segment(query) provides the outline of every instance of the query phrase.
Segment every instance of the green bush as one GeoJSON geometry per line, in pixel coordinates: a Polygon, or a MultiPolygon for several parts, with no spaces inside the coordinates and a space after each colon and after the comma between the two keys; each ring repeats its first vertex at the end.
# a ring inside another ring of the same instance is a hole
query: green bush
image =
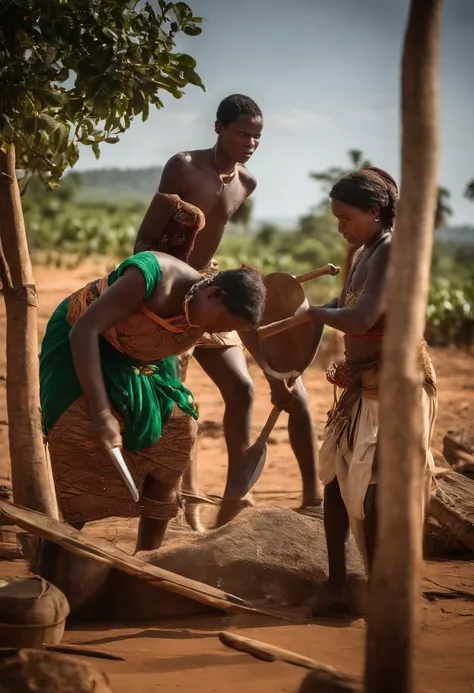
{"type": "Polygon", "coordinates": [[[34,256],[35,252],[54,250],[57,255],[75,254],[82,258],[94,255],[107,255],[119,258],[127,257],[132,251],[137,230],[143,218],[147,206],[136,203],[99,203],[79,205],[68,203],[62,204],[52,196],[45,193],[46,199],[42,205],[27,205],[25,211],[25,220],[30,248],[34,256]]]}
{"type": "MultiPolygon", "coordinates": [[[[127,257],[132,251],[137,231],[146,210],[146,203],[127,201],[97,201],[80,204],[74,201],[74,195],[66,188],[53,193],[48,193],[34,187],[23,197],[28,239],[33,256],[60,266],[63,262],[69,266],[71,254],[79,259],[94,255],[109,256],[117,260],[127,257]]],[[[217,257],[222,270],[248,263],[264,273],[282,271],[297,275],[329,263],[342,264],[345,251],[344,242],[336,230],[334,221],[327,206],[322,205],[313,213],[302,217],[294,231],[283,230],[273,224],[264,223],[256,233],[233,231],[231,224],[224,236],[217,257]]],[[[470,246],[459,248],[454,244],[436,243],[433,258],[431,282],[427,314],[426,340],[433,345],[454,345],[470,347],[474,338],[474,249],[470,246]]],[[[340,278],[325,277],[304,285],[310,303],[319,304],[334,298],[340,291],[340,278]]]]}

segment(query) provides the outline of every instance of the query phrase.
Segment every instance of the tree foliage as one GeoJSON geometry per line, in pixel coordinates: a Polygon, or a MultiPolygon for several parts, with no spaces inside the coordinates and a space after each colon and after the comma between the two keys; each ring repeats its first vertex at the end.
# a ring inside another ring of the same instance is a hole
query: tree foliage
{"type": "Polygon", "coordinates": [[[451,196],[451,192],[446,188],[442,186],[438,187],[437,200],[435,212],[434,228],[437,229],[448,225],[449,218],[453,215],[453,211],[449,204],[449,200],[451,196]]]}
{"type": "MultiPolygon", "coordinates": [[[[72,268],[86,256],[105,255],[111,257],[112,262],[128,256],[147,205],[137,200],[123,198],[119,201],[111,198],[83,201],[83,173],[66,175],[60,188],[47,196],[42,185],[33,178],[23,202],[29,245],[36,261],[72,268]]],[[[337,232],[335,221],[328,206],[323,202],[312,213],[302,216],[292,229],[283,229],[272,223],[262,223],[255,234],[227,231],[219,249],[217,258],[222,268],[232,268],[244,263],[258,267],[262,272],[283,271],[293,274],[303,273],[329,262],[337,265],[343,263],[346,244],[337,232]]],[[[427,338],[432,345],[456,344],[460,346],[470,346],[474,340],[474,247],[471,234],[465,239],[454,234],[442,234],[442,240],[435,243],[427,317],[427,338]]],[[[323,278],[307,285],[305,289],[311,302],[317,304],[332,299],[338,287],[333,278],[323,278]]]]}
{"type": "Polygon", "coordinates": [[[464,194],[467,199],[474,202],[474,179],[467,184],[466,189],[464,194]]]}
{"type": "MultiPolygon", "coordinates": [[[[310,173],[311,178],[321,183],[325,193],[328,194],[333,185],[342,177],[355,170],[373,165],[369,160],[365,159],[363,152],[360,150],[349,150],[347,154],[351,165],[347,170],[341,167],[331,167],[323,171],[310,173]]],[[[449,220],[453,213],[452,209],[449,204],[451,193],[447,188],[440,186],[438,189],[438,193],[434,224],[434,228],[437,229],[447,225],[449,220]]],[[[468,186],[465,194],[468,199],[474,199],[474,180],[468,186]]]]}
{"type": "Polygon", "coordinates": [[[234,213],[230,220],[233,223],[241,225],[246,229],[249,227],[251,220],[253,212],[253,198],[247,198],[241,206],[234,213]]]}
{"type": "Polygon", "coordinates": [[[75,164],[79,157],[79,144],[90,146],[98,159],[102,142],[115,143],[137,115],[146,121],[151,106],[163,108],[160,92],[164,91],[179,99],[188,84],[204,87],[195,69],[197,63],[190,55],[176,52],[176,36],[181,32],[192,37],[200,34],[202,18],[194,16],[187,3],[160,1],[155,9],[148,1],[143,5],[135,0],[0,0],[0,140],[3,148],[14,145],[16,149],[17,168],[38,173],[51,189],[56,188],[65,169],[75,164]]]}
{"type": "Polygon", "coordinates": [[[347,169],[340,167],[332,167],[320,172],[311,172],[309,177],[321,183],[325,193],[329,194],[331,188],[340,178],[354,170],[366,167],[372,165],[370,161],[365,158],[363,152],[360,150],[349,150],[347,153],[351,166],[347,169]]]}

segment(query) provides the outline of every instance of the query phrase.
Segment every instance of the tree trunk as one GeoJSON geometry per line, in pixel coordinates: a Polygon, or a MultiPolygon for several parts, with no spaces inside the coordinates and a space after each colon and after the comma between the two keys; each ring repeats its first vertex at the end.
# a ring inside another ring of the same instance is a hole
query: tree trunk
{"type": "Polygon", "coordinates": [[[433,219],[436,203],[438,164],[438,107],[439,49],[442,0],[412,0],[404,47],[402,70],[402,183],[398,219],[392,245],[388,282],[388,303],[386,335],[383,347],[383,362],[380,386],[380,474],[378,503],[379,519],[375,560],[370,590],[365,681],[365,693],[411,693],[417,689],[412,650],[419,632],[420,584],[422,561],[422,489],[424,461],[421,448],[421,382],[418,347],[424,332],[433,238],[433,219]]]}
{"type": "Polygon", "coordinates": [[[29,255],[19,191],[15,171],[15,153],[13,148],[7,153],[0,150],[0,171],[11,178],[2,177],[0,188],[0,234],[3,257],[0,261],[7,320],[7,380],[6,387],[13,497],[15,503],[44,513],[57,519],[58,513],[50,467],[45,454],[41,424],[39,393],[39,372],[37,318],[37,298],[29,255]]]}

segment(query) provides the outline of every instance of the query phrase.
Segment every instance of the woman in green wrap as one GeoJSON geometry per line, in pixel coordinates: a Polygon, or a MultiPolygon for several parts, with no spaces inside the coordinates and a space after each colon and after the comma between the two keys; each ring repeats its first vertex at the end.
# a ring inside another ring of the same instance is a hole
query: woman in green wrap
{"type": "Polygon", "coordinates": [[[176,515],[178,508],[177,492],[182,475],[193,454],[197,433],[197,415],[191,394],[176,378],[175,357],[195,344],[204,332],[252,329],[260,322],[265,302],[265,289],[259,272],[247,267],[221,272],[211,279],[205,279],[187,264],[163,253],[142,252],[126,260],[107,277],[91,282],[64,300],[50,318],[42,345],[40,361],[40,386],[44,433],[47,438],[59,507],[63,520],[80,528],[87,522],[114,516],[127,517],[140,516],[137,550],[152,550],[161,544],[168,520],[176,515]],[[125,460],[140,493],[140,501],[135,503],[106,451],[118,446],[122,448],[125,460]]]}

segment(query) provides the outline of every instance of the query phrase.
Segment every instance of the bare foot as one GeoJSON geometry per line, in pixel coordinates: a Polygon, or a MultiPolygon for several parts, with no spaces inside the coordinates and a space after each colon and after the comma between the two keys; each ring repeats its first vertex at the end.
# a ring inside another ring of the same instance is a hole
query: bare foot
{"type": "Polygon", "coordinates": [[[336,610],[336,606],[340,606],[342,602],[343,586],[339,587],[335,586],[328,581],[317,591],[317,594],[306,601],[303,605],[311,609],[313,616],[333,614],[336,610]]]}
{"type": "Polygon", "coordinates": [[[230,500],[222,499],[216,522],[215,528],[221,527],[236,518],[241,511],[249,507],[253,507],[255,504],[251,496],[240,500],[230,500]]]}
{"type": "Polygon", "coordinates": [[[184,509],[185,517],[186,521],[193,531],[200,533],[204,533],[206,528],[202,525],[200,517],[200,505],[193,503],[189,504],[184,501],[184,509]]]}
{"type": "Polygon", "coordinates": [[[323,519],[324,513],[323,498],[317,498],[315,499],[311,499],[307,501],[303,499],[303,503],[300,507],[296,509],[296,512],[308,516],[323,519]]]}

